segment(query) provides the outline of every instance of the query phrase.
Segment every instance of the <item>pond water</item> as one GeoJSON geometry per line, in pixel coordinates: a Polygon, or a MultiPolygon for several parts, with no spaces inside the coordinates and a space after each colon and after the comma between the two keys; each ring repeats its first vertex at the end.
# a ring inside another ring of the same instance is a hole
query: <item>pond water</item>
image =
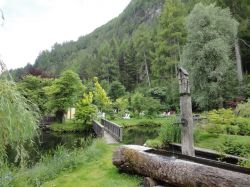
{"type": "MultiPolygon", "coordinates": [[[[41,157],[43,155],[47,153],[53,153],[56,148],[61,145],[65,146],[66,148],[70,149],[81,146],[81,143],[85,140],[90,138],[93,137],[93,134],[75,133],[57,133],[49,131],[42,131],[38,134],[40,135],[34,139],[34,141],[33,145],[26,145],[26,149],[29,155],[28,164],[30,166],[34,165],[41,157]]],[[[159,127],[145,127],[141,126],[143,127],[135,127],[125,128],[124,130],[123,141],[122,143],[126,144],[130,144],[143,145],[146,141],[148,139],[152,139],[157,137],[158,133],[159,127]]],[[[8,155],[9,163],[14,163],[16,153],[13,149],[8,149],[8,155]]]]}
{"type": "MultiPolygon", "coordinates": [[[[64,134],[47,131],[42,131],[38,134],[40,135],[34,139],[34,143],[31,145],[26,145],[25,147],[27,151],[29,156],[28,163],[30,166],[37,162],[41,157],[43,155],[47,153],[53,153],[53,152],[57,147],[62,145],[69,149],[71,149],[75,147],[79,147],[84,140],[93,136],[94,135],[90,135],[81,133],[62,133],[64,134]]],[[[16,154],[14,150],[10,149],[8,149],[8,155],[9,161],[10,163],[14,163],[15,157],[16,154]]]]}
{"type": "Polygon", "coordinates": [[[123,131],[123,142],[121,143],[128,144],[142,145],[149,139],[153,139],[157,137],[158,136],[158,132],[160,127],[150,126],[147,127],[143,126],[139,126],[137,127],[133,127],[125,128],[123,131]]]}

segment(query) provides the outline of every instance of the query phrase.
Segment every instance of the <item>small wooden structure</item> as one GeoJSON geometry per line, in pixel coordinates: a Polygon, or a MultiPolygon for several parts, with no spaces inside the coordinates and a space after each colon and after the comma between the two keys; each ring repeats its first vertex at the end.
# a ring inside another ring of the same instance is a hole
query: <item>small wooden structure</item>
{"type": "Polygon", "coordinates": [[[97,136],[98,137],[104,137],[104,126],[99,123],[100,122],[94,121],[93,122],[93,129],[95,133],[97,136]]]}
{"type": "Polygon", "coordinates": [[[114,123],[102,118],[101,120],[101,124],[103,125],[106,132],[107,132],[118,141],[121,142],[123,137],[123,127],[119,125],[114,123]]]}
{"type": "Polygon", "coordinates": [[[187,71],[181,67],[178,67],[178,77],[179,83],[180,101],[181,117],[181,121],[182,127],[181,125],[181,130],[182,138],[181,136],[182,150],[182,154],[193,156],[195,155],[194,149],[193,132],[193,123],[192,106],[190,92],[190,88],[188,75],[189,75],[187,71]]]}

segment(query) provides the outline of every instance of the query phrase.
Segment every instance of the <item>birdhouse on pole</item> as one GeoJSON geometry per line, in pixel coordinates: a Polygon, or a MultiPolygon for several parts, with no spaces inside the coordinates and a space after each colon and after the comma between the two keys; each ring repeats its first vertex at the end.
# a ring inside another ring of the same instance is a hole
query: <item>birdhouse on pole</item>
{"type": "Polygon", "coordinates": [[[188,72],[183,68],[182,67],[178,67],[177,70],[178,74],[179,86],[179,91],[181,95],[190,94],[189,76],[188,72]]]}
{"type": "Polygon", "coordinates": [[[193,156],[195,155],[194,149],[193,132],[193,123],[192,106],[190,93],[189,76],[188,72],[183,68],[182,67],[178,67],[177,69],[178,73],[179,86],[180,98],[181,122],[181,136],[182,150],[182,154],[193,156]]]}

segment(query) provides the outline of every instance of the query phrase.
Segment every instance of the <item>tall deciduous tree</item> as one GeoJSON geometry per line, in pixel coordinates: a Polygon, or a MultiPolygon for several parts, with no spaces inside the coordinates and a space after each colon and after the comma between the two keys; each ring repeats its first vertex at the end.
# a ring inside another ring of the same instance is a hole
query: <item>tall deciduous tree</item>
{"type": "Polygon", "coordinates": [[[93,105],[93,93],[91,92],[87,93],[89,94],[84,94],[82,99],[79,101],[78,102],[76,106],[76,115],[75,115],[78,120],[82,121],[85,126],[85,130],[87,130],[91,129],[92,125],[92,121],[96,112],[96,107],[97,106],[93,105]]]}
{"type": "Polygon", "coordinates": [[[17,84],[19,90],[20,90],[24,97],[28,99],[37,105],[39,108],[41,115],[43,115],[47,112],[47,108],[46,103],[48,102],[48,98],[45,92],[44,87],[49,86],[51,85],[52,81],[51,79],[43,78],[30,75],[29,75],[25,77],[24,78],[22,81],[17,84]]]}
{"type": "Polygon", "coordinates": [[[109,108],[109,107],[111,104],[111,102],[108,96],[107,95],[106,91],[102,88],[98,81],[98,78],[95,77],[94,80],[94,103],[98,108],[100,111],[104,111],[109,108]]]}
{"type": "Polygon", "coordinates": [[[47,87],[46,86],[46,91],[49,97],[49,101],[48,103],[50,110],[55,112],[58,122],[62,122],[63,120],[63,116],[68,108],[74,106],[77,101],[82,93],[83,91],[83,86],[78,74],[77,74],[70,70],[63,72],[60,77],[53,82],[51,86],[47,87]]]}
{"type": "Polygon", "coordinates": [[[186,24],[188,32],[188,41],[185,47],[183,55],[184,66],[189,70],[191,83],[194,98],[200,109],[207,109],[222,106],[225,97],[231,93],[232,91],[231,83],[234,83],[235,73],[233,70],[233,63],[231,59],[232,55],[232,46],[236,37],[238,25],[237,21],[233,19],[228,9],[222,9],[213,5],[205,6],[199,2],[194,8],[188,17],[186,24]]]}

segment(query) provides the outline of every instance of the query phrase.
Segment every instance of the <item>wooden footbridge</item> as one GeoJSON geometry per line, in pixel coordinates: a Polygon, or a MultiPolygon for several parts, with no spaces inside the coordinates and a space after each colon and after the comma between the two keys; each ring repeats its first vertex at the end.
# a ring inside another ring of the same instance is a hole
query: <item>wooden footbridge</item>
{"type": "Polygon", "coordinates": [[[94,131],[98,137],[100,137],[104,138],[107,144],[116,144],[122,141],[123,129],[124,128],[117,124],[116,124],[105,119],[101,119],[101,122],[95,121],[93,123],[93,127],[94,131]]]}

